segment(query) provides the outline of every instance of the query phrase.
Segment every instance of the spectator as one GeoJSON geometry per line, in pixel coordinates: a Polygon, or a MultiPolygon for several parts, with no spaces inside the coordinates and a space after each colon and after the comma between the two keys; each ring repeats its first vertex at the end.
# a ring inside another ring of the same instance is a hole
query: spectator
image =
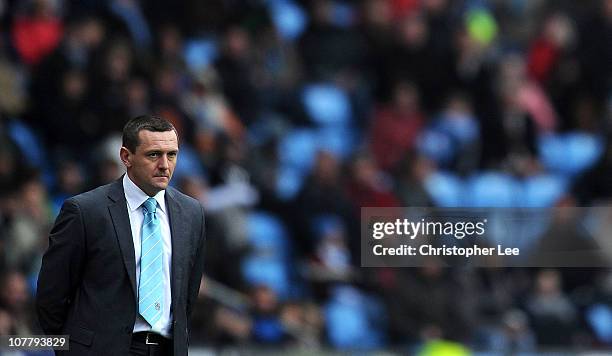
{"type": "Polygon", "coordinates": [[[45,187],[37,174],[35,172],[19,184],[19,190],[15,198],[15,208],[10,216],[10,221],[5,235],[6,261],[9,268],[26,272],[27,273],[34,273],[38,266],[37,262],[42,256],[41,252],[45,245],[45,237],[51,225],[51,214],[45,187]]]}
{"type": "Polygon", "coordinates": [[[576,31],[572,20],[567,16],[561,13],[553,13],[544,20],[542,32],[533,44],[528,55],[527,64],[528,75],[534,80],[547,89],[561,122],[561,128],[570,129],[576,124],[572,122],[572,108],[579,94],[577,82],[579,78],[577,74],[579,69],[575,51],[576,45],[576,31]]]}
{"type": "Polygon", "coordinates": [[[283,324],[280,315],[281,307],[278,301],[277,297],[272,289],[264,286],[258,286],[253,288],[252,292],[253,306],[253,321],[251,333],[252,340],[256,343],[269,346],[274,345],[282,345],[287,343],[292,338],[283,324]]]}
{"type": "Polygon", "coordinates": [[[376,113],[373,122],[371,130],[372,134],[371,143],[373,155],[377,164],[380,168],[388,171],[395,168],[400,159],[414,146],[416,138],[424,124],[425,119],[420,111],[419,104],[419,94],[417,89],[411,83],[401,82],[395,85],[392,103],[389,107],[380,108],[376,113]]]}
{"type": "Polygon", "coordinates": [[[0,335],[15,335],[17,334],[12,317],[11,316],[5,309],[0,308],[0,335]]]}
{"type": "Polygon", "coordinates": [[[377,169],[371,157],[367,154],[360,154],[351,162],[350,173],[350,178],[348,186],[348,193],[352,200],[355,207],[365,206],[372,207],[395,207],[400,206],[399,201],[394,194],[393,182],[388,175],[377,169]]]}
{"type": "MultiPolygon", "coordinates": [[[[347,226],[353,217],[354,209],[344,188],[338,159],[329,152],[320,151],[317,155],[313,170],[303,183],[302,188],[297,197],[294,206],[298,206],[301,208],[296,211],[294,226],[310,226],[310,222],[314,220],[316,216],[327,213],[339,216],[346,222],[347,226]]],[[[296,239],[299,243],[300,250],[306,255],[312,255],[313,246],[308,243],[310,237],[315,233],[298,229],[302,231],[295,231],[296,239]]],[[[349,246],[353,246],[354,241],[349,241],[349,246]]]]}
{"type": "Polygon", "coordinates": [[[402,206],[427,207],[433,205],[433,201],[425,187],[425,181],[429,175],[436,171],[436,164],[432,161],[422,156],[410,152],[400,163],[395,177],[397,182],[396,191],[396,195],[400,200],[402,206]]]}
{"type": "Polygon", "coordinates": [[[569,346],[576,342],[572,337],[573,333],[577,327],[578,318],[577,311],[566,294],[563,292],[561,282],[560,273],[555,270],[549,269],[540,271],[535,278],[532,294],[528,297],[526,306],[539,344],[551,346],[569,346]]]}
{"type": "Polygon", "coordinates": [[[396,343],[407,345],[426,340],[443,338],[461,341],[466,341],[470,331],[474,316],[470,301],[469,291],[464,283],[465,279],[453,274],[452,270],[443,268],[434,262],[413,271],[408,269],[383,270],[379,272],[391,274],[384,279],[385,283],[382,287],[386,298],[391,298],[386,303],[388,310],[391,338],[396,343]],[[452,294],[446,293],[452,289],[452,294]]]}
{"type": "Polygon", "coordinates": [[[93,63],[100,45],[104,39],[105,25],[96,17],[79,17],[68,21],[66,33],[60,45],[36,68],[32,72],[32,81],[30,91],[33,105],[29,114],[29,118],[41,131],[44,140],[52,151],[64,149],[64,141],[69,148],[74,147],[78,148],[79,140],[90,140],[95,139],[98,132],[102,127],[102,120],[96,113],[92,113],[75,116],[86,100],[90,82],[89,71],[93,69],[93,63]],[[70,131],[74,134],[69,136],[77,141],[67,140],[63,130],[70,131]],[[68,111],[58,110],[63,104],[68,111]]]}
{"type": "Polygon", "coordinates": [[[4,311],[8,314],[8,318],[4,315],[6,326],[10,328],[12,327],[11,331],[14,331],[16,335],[21,335],[25,336],[34,334],[38,329],[35,325],[34,318],[33,305],[30,291],[29,291],[25,276],[21,272],[14,270],[6,270],[0,277],[0,282],[3,287],[0,293],[0,311],[4,311]]]}
{"type": "Polygon", "coordinates": [[[216,61],[215,66],[219,74],[223,93],[228,99],[232,107],[236,109],[237,114],[240,120],[244,124],[248,124],[257,120],[260,112],[259,103],[259,98],[253,82],[254,73],[252,63],[253,50],[251,37],[248,32],[238,26],[231,26],[224,34],[222,51],[220,58],[216,61]]]}
{"type": "Polygon", "coordinates": [[[56,174],[57,178],[57,183],[55,188],[53,189],[51,199],[52,199],[53,209],[54,213],[58,213],[65,200],[83,191],[85,183],[85,178],[82,171],[77,162],[68,160],[60,163],[56,174]]]}
{"type": "Polygon", "coordinates": [[[34,66],[38,64],[58,46],[63,34],[63,22],[59,14],[59,2],[55,2],[48,0],[29,0],[23,14],[16,16],[11,32],[13,36],[13,41],[16,48],[23,61],[30,66],[34,66]]]}

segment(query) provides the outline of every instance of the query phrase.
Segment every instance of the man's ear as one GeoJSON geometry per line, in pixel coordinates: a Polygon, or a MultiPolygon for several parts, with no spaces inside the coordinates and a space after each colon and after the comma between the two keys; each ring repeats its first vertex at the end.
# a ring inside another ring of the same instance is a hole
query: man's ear
{"type": "Polygon", "coordinates": [[[132,155],[128,148],[122,146],[120,150],[120,158],[126,167],[126,168],[130,168],[132,164],[131,161],[131,155],[132,155]]]}

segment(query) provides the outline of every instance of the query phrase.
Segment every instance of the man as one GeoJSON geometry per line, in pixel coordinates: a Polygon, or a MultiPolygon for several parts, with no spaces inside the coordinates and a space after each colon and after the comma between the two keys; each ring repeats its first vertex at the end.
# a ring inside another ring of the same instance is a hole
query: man
{"type": "Polygon", "coordinates": [[[204,214],[200,203],[168,186],[177,161],[178,151],[178,138],[175,128],[164,119],[151,116],[141,116],[131,120],[125,125],[120,156],[128,172],[117,181],[66,200],[49,235],[49,247],[44,256],[38,281],[37,308],[41,326],[47,334],[68,334],[70,338],[68,355],[187,355],[191,309],[197,296],[203,270],[204,214]]]}

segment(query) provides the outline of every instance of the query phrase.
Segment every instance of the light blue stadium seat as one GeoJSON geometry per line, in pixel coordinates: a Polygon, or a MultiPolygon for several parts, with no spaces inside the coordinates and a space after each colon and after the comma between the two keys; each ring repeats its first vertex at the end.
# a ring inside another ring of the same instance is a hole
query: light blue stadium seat
{"type": "Polygon", "coordinates": [[[311,84],[304,87],[302,91],[302,101],[306,112],[310,119],[317,124],[326,126],[331,125],[349,125],[352,115],[352,110],[349,97],[345,91],[334,85],[330,84],[311,84]]]}
{"type": "Polygon", "coordinates": [[[23,122],[16,120],[10,120],[7,126],[7,130],[9,135],[19,147],[29,164],[42,169],[46,162],[44,147],[39,139],[31,129],[23,122]]]}
{"type": "Polygon", "coordinates": [[[318,148],[316,130],[305,128],[298,128],[292,130],[285,135],[279,144],[279,158],[281,165],[293,168],[304,174],[310,171],[314,162],[318,148]]]}
{"type": "Polygon", "coordinates": [[[596,135],[582,132],[570,132],[570,133],[555,135],[551,134],[540,137],[538,143],[541,161],[548,170],[572,177],[593,166],[601,156],[604,151],[604,143],[601,137],[596,135]]]}
{"type": "Polygon", "coordinates": [[[241,266],[242,275],[246,283],[252,286],[266,286],[272,289],[281,299],[288,296],[291,288],[288,268],[285,262],[281,259],[269,256],[262,256],[253,254],[243,259],[241,266]]]}
{"type": "Polygon", "coordinates": [[[449,164],[456,155],[458,148],[455,141],[454,141],[445,133],[429,128],[420,133],[416,142],[416,147],[419,154],[432,160],[442,166],[449,164]]]}
{"type": "Polygon", "coordinates": [[[439,207],[458,207],[462,206],[462,193],[464,189],[464,182],[458,177],[452,173],[448,172],[438,171],[428,176],[425,180],[424,185],[426,190],[431,197],[435,205],[439,207]]]}
{"type": "Polygon", "coordinates": [[[289,0],[270,0],[267,3],[272,21],[281,38],[289,40],[296,40],[304,31],[308,22],[308,17],[306,13],[295,1],[289,0]]]}
{"type": "Polygon", "coordinates": [[[567,189],[567,181],[558,175],[548,174],[543,174],[525,178],[522,183],[523,193],[520,197],[518,204],[519,206],[524,207],[540,208],[551,207],[564,195],[567,189]]]}
{"type": "Polygon", "coordinates": [[[195,73],[199,72],[209,67],[218,56],[218,51],[217,44],[213,39],[203,38],[194,38],[186,41],[183,52],[183,56],[189,69],[195,73]]]}
{"type": "Polygon", "coordinates": [[[375,303],[353,287],[339,287],[334,290],[330,301],[325,305],[324,312],[329,342],[333,347],[344,350],[367,350],[381,347],[383,343],[382,333],[385,331],[382,325],[378,325],[375,319],[381,315],[371,315],[374,310],[369,307],[370,302],[375,303]]]}
{"type": "Polygon", "coordinates": [[[201,163],[195,150],[187,143],[181,143],[179,158],[176,165],[173,177],[171,184],[174,186],[179,182],[182,177],[189,176],[193,176],[204,177],[205,173],[204,169],[201,163]]]}
{"type": "Polygon", "coordinates": [[[339,128],[335,127],[326,127],[318,130],[316,134],[317,145],[318,149],[329,152],[340,158],[347,158],[353,153],[357,135],[354,129],[346,127],[339,128]]]}
{"type": "Polygon", "coordinates": [[[608,344],[612,343],[612,309],[608,306],[604,304],[595,304],[589,308],[586,312],[586,319],[588,323],[591,327],[600,341],[608,344]]]}
{"type": "Polygon", "coordinates": [[[436,122],[433,126],[436,131],[442,132],[448,135],[460,145],[466,145],[478,140],[480,135],[480,128],[478,122],[473,116],[456,114],[452,115],[446,113],[439,116],[436,122]]]}
{"type": "Polygon", "coordinates": [[[246,224],[248,241],[254,250],[260,252],[264,252],[279,257],[283,257],[288,254],[289,244],[287,233],[283,224],[279,218],[270,213],[259,211],[254,211],[248,215],[246,224]]]}
{"type": "Polygon", "coordinates": [[[282,200],[287,201],[293,199],[299,192],[302,186],[304,179],[304,174],[297,169],[293,168],[289,166],[280,166],[277,172],[276,183],[276,196],[282,200]]]}
{"type": "Polygon", "coordinates": [[[488,171],[473,175],[467,182],[464,198],[465,205],[469,207],[515,207],[520,202],[521,196],[520,184],[511,176],[502,172],[488,171]]]}

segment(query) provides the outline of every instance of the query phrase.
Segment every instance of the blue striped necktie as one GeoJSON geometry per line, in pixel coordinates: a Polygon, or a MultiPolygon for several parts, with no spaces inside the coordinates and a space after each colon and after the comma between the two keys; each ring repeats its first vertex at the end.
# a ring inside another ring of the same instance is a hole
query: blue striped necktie
{"type": "Polygon", "coordinates": [[[139,295],[139,314],[155,329],[155,324],[160,320],[163,309],[163,284],[162,263],[163,245],[159,220],[156,215],[156,207],[157,203],[154,198],[149,198],[142,204],[144,216],[141,235],[141,250],[140,279],[138,291],[139,295]]]}

